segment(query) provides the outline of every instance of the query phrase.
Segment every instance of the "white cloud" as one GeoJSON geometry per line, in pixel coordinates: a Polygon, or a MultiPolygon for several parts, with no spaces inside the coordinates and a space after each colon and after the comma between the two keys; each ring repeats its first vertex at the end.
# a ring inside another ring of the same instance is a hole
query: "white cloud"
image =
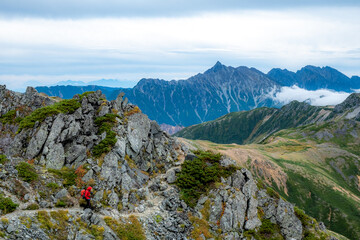
{"type": "Polygon", "coordinates": [[[350,95],[349,93],[332,91],[331,90],[323,89],[312,91],[300,88],[297,86],[290,87],[282,87],[279,92],[278,92],[273,95],[274,100],[278,101],[283,104],[286,104],[292,101],[296,100],[300,102],[304,102],[305,101],[312,105],[317,106],[321,106],[334,105],[338,104],[342,102],[350,95]]]}
{"type": "Polygon", "coordinates": [[[165,70],[158,71],[159,66],[168,66],[171,72],[180,72],[181,77],[171,74],[172,78],[184,77],[184,72],[201,72],[219,60],[228,65],[237,66],[242,65],[253,66],[263,71],[271,70],[272,66],[296,70],[305,65],[330,65],[345,73],[360,74],[358,53],[360,48],[360,8],[340,8],[290,9],[262,11],[250,10],[216,13],[203,13],[196,16],[131,18],[82,18],[78,19],[0,18],[0,72],[4,75],[30,76],[27,80],[37,80],[36,76],[55,76],[74,75],[80,77],[95,76],[125,79],[121,74],[135,76],[137,72],[142,71],[144,66],[155,66],[152,74],[143,77],[158,77],[164,74],[165,70]],[[120,68],[119,65],[128,65],[120,68]]]}

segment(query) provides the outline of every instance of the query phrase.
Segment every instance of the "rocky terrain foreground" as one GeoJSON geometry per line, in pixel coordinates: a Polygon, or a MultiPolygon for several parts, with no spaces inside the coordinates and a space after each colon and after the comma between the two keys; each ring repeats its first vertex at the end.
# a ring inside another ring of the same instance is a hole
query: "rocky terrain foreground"
{"type": "Polygon", "coordinates": [[[151,120],[121,94],[114,101],[108,102],[100,91],[75,95],[73,99],[63,101],[38,94],[33,88],[28,88],[25,94],[14,93],[1,86],[0,91],[0,221],[0,238],[7,239],[201,239],[338,239],[343,237],[327,230],[323,224],[308,216],[302,211],[280,197],[274,190],[255,180],[248,169],[235,167],[235,162],[229,158],[207,152],[192,152],[184,145],[160,130],[158,124],[151,120]],[[93,209],[81,209],[80,190],[89,185],[94,188],[93,209]]]}

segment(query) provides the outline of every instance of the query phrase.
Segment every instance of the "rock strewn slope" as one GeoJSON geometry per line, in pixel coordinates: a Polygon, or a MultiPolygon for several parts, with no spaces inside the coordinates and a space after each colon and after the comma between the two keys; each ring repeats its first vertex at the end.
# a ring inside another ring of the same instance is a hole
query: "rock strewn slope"
{"type": "MultiPolygon", "coordinates": [[[[151,121],[135,106],[131,104],[121,95],[114,101],[108,103],[100,91],[75,96],[74,100],[56,106],[62,108],[60,113],[52,108],[43,108],[54,112],[45,114],[43,121],[37,121],[30,125],[24,125],[24,121],[36,119],[31,114],[20,121],[25,127],[18,133],[20,125],[16,121],[3,124],[1,128],[11,132],[12,144],[4,145],[1,158],[0,208],[3,215],[0,222],[0,237],[7,239],[196,239],[212,238],[229,239],[252,238],[261,239],[267,236],[276,236],[280,239],[300,239],[308,235],[331,237],[316,227],[306,227],[295,213],[291,204],[270,196],[263,190],[259,190],[250,172],[245,169],[239,170],[227,178],[223,178],[212,186],[210,192],[204,195],[198,200],[195,208],[190,208],[182,199],[180,189],[173,184],[181,170],[179,166],[187,155],[189,161],[194,158],[185,147],[160,130],[156,122],[151,121]],[[94,189],[93,203],[95,211],[87,210],[83,212],[78,208],[80,189],[90,184],[94,189]],[[10,213],[16,205],[11,202],[17,204],[17,211],[10,213]],[[278,229],[270,232],[269,226],[278,229]],[[63,207],[65,212],[53,207],[63,207]]],[[[228,159],[221,159],[223,166],[234,163],[228,159]]]]}

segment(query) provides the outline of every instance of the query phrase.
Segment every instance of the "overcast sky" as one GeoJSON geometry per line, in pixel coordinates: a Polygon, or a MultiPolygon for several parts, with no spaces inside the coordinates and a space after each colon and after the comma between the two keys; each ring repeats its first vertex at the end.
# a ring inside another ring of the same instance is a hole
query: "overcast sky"
{"type": "Polygon", "coordinates": [[[350,76],[360,74],[360,1],[310,0],[295,1],[283,0],[245,0],[212,1],[206,0],[166,0],[161,1],[141,0],[124,1],[118,0],[99,1],[91,0],[31,0],[0,0],[0,84],[5,84],[12,89],[20,89],[26,85],[49,84],[69,79],[87,82],[103,78],[137,81],[142,77],[151,78],[177,79],[186,78],[210,68],[218,60],[224,64],[236,67],[242,65],[253,67],[265,72],[274,67],[286,68],[295,71],[306,65],[331,66],[350,76]]]}

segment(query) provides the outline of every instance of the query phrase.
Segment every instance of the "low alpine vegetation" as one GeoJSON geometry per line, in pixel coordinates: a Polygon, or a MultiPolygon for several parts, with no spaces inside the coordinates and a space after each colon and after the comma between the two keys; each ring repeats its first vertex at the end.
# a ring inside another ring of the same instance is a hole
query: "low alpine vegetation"
{"type": "Polygon", "coordinates": [[[99,135],[105,132],[106,136],[98,145],[94,146],[92,151],[94,156],[96,157],[100,157],[103,153],[108,153],[115,144],[117,140],[116,139],[116,134],[112,129],[116,122],[116,119],[117,115],[115,114],[106,114],[105,116],[96,118],[95,123],[99,128],[98,133],[99,135]]]}
{"type": "Polygon", "coordinates": [[[79,101],[75,99],[66,99],[68,100],[63,100],[50,106],[43,107],[35,110],[28,116],[21,120],[19,127],[18,132],[20,132],[24,129],[33,128],[35,124],[37,121],[42,122],[48,117],[62,113],[68,114],[69,113],[74,113],[81,105],[79,101]]]}
{"type": "Polygon", "coordinates": [[[6,214],[15,211],[16,207],[17,209],[18,204],[16,204],[9,198],[3,196],[3,194],[0,194],[0,209],[3,214],[6,214]]]}
{"type": "Polygon", "coordinates": [[[38,176],[34,167],[30,164],[25,162],[22,162],[18,164],[16,168],[18,172],[19,176],[23,181],[28,182],[32,182],[36,180],[37,180],[38,176]]]}
{"type": "Polygon", "coordinates": [[[1,154],[0,155],[0,164],[4,164],[9,161],[5,155],[1,154]]]}
{"type": "Polygon", "coordinates": [[[197,158],[190,160],[186,160],[182,165],[181,171],[178,175],[177,179],[175,183],[181,190],[181,197],[189,206],[194,207],[196,203],[200,196],[208,191],[215,183],[220,181],[220,176],[225,178],[233,174],[236,170],[235,166],[226,167],[222,167],[220,164],[221,154],[215,154],[209,151],[196,151],[195,154],[197,158]]]}
{"type": "Polygon", "coordinates": [[[137,218],[135,216],[131,215],[129,218],[130,222],[125,223],[119,222],[116,220],[110,217],[105,217],[104,220],[109,227],[115,232],[120,239],[127,240],[145,240],[146,238],[141,224],[137,218]]]}
{"type": "Polygon", "coordinates": [[[7,123],[12,124],[21,122],[22,118],[21,117],[17,117],[16,110],[11,110],[9,111],[5,114],[0,117],[0,121],[2,124],[6,124],[7,123]]]}

